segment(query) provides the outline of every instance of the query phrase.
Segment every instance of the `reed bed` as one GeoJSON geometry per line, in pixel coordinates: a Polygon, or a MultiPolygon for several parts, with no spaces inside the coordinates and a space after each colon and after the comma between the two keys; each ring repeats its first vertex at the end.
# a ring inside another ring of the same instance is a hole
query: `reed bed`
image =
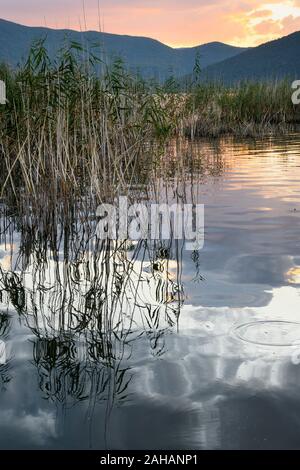
{"type": "Polygon", "coordinates": [[[117,194],[136,183],[146,181],[154,164],[164,155],[163,146],[167,138],[187,136],[193,139],[199,136],[217,137],[227,133],[245,136],[290,130],[300,121],[300,111],[291,103],[291,90],[289,82],[265,83],[243,83],[233,88],[214,83],[195,83],[183,92],[174,80],[170,80],[163,86],[146,82],[129,74],[119,59],[108,67],[101,63],[101,72],[99,76],[99,59],[76,43],[63,47],[55,62],[51,61],[41,40],[32,47],[26,64],[15,73],[5,66],[0,67],[0,78],[6,81],[8,102],[0,107],[0,168],[1,198],[9,201],[22,211],[34,208],[36,214],[41,213],[46,220],[62,207],[65,214],[69,214],[77,200],[89,204],[94,197],[98,201],[112,199],[117,194]]]}
{"type": "Polygon", "coordinates": [[[37,211],[46,209],[54,211],[62,201],[68,213],[69,206],[84,193],[86,197],[96,196],[98,201],[111,198],[122,189],[132,184],[135,178],[151,159],[158,139],[170,132],[167,112],[159,105],[158,92],[149,94],[143,81],[132,78],[125,70],[121,62],[117,60],[99,79],[94,72],[97,58],[90,54],[88,60],[83,63],[78,57],[83,51],[77,43],[63,49],[56,62],[52,64],[42,43],[33,47],[26,64],[22,69],[14,73],[2,66],[1,75],[7,85],[8,104],[1,107],[0,146],[1,197],[13,200],[24,209],[33,205],[37,211]]]}
{"type": "Polygon", "coordinates": [[[254,137],[275,132],[286,132],[294,129],[300,122],[300,107],[293,105],[291,98],[292,93],[290,81],[279,81],[277,82],[243,82],[231,88],[218,83],[206,83],[195,86],[187,98],[184,114],[185,115],[183,127],[186,135],[193,138],[197,136],[212,137],[217,137],[224,134],[232,134],[238,136],[254,137]]]}

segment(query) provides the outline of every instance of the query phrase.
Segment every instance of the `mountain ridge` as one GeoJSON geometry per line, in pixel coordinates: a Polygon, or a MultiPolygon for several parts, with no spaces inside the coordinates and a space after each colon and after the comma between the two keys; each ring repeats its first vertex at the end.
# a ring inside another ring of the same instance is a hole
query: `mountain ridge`
{"type": "Polygon", "coordinates": [[[205,70],[203,79],[211,81],[212,80],[227,83],[234,83],[238,81],[249,80],[258,80],[262,81],[271,79],[300,78],[300,30],[290,34],[268,42],[242,52],[234,57],[228,58],[215,64],[208,66],[205,70]]]}
{"type": "Polygon", "coordinates": [[[239,48],[216,41],[197,46],[182,48],[173,48],[157,40],[143,36],[134,36],[99,32],[90,30],[82,32],[69,29],[53,29],[45,27],[23,25],[0,18],[0,60],[8,63],[14,67],[24,62],[28,54],[30,47],[35,40],[46,37],[45,44],[49,52],[50,57],[53,58],[67,37],[71,41],[101,44],[109,60],[116,56],[122,57],[131,70],[138,71],[147,78],[151,77],[162,80],[172,75],[178,78],[192,72],[195,61],[196,55],[200,53],[201,66],[204,68],[245,51],[247,48],[239,48]]]}

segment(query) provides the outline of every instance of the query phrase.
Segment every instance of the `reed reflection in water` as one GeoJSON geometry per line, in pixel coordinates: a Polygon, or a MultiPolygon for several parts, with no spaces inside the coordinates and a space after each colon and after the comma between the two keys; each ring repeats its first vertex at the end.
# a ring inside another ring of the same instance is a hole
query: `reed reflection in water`
{"type": "MultiPolygon", "coordinates": [[[[180,324],[180,314],[185,297],[181,275],[184,240],[172,240],[160,241],[99,240],[95,237],[97,221],[92,212],[82,214],[75,211],[68,215],[67,221],[40,221],[33,212],[14,218],[5,208],[1,221],[2,233],[1,248],[6,255],[1,259],[0,274],[1,307],[2,311],[0,337],[7,340],[25,329],[25,341],[30,344],[31,352],[27,353],[37,373],[37,383],[43,398],[66,410],[81,402],[87,403],[86,416],[92,422],[95,406],[103,401],[107,409],[104,429],[106,434],[110,414],[113,407],[131,400],[130,386],[134,372],[131,366],[131,358],[138,342],[147,342],[150,355],[154,358],[163,357],[166,345],[165,336],[178,331],[180,324]]],[[[129,196],[134,200],[152,201],[157,203],[186,201],[193,202],[197,194],[191,171],[185,165],[181,166],[182,174],[178,173],[178,161],[174,147],[166,159],[165,166],[168,176],[164,179],[156,177],[146,184],[129,188],[129,196]]],[[[13,379],[13,362],[8,361],[0,370],[3,384],[13,379]]],[[[198,254],[194,251],[195,275],[200,280],[198,254]]],[[[202,168],[198,168],[197,173],[202,174],[202,168]]]]}
{"type": "Polygon", "coordinates": [[[133,201],[205,203],[205,246],[201,252],[189,252],[184,249],[184,241],[132,242],[126,240],[95,242],[97,196],[91,195],[55,210],[43,211],[43,201],[37,201],[27,213],[11,204],[2,209],[0,246],[1,336],[8,346],[9,360],[1,369],[0,446],[4,448],[123,448],[234,449],[299,448],[300,372],[298,361],[300,331],[299,312],[300,220],[299,165],[300,141],[297,135],[284,138],[243,141],[226,140],[172,143],[158,163],[121,191],[133,201]]]}

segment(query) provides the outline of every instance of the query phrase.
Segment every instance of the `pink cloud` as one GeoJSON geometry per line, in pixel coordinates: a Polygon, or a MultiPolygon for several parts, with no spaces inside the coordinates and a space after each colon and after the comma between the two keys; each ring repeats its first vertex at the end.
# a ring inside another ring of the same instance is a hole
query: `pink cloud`
{"type": "Polygon", "coordinates": [[[249,16],[252,18],[263,18],[270,17],[272,15],[272,11],[270,10],[260,10],[252,12],[249,16]]]}
{"type": "Polygon", "coordinates": [[[281,21],[282,31],[283,35],[289,34],[293,32],[298,31],[300,30],[300,17],[296,18],[292,16],[288,16],[283,20],[281,21]]]}
{"type": "Polygon", "coordinates": [[[255,30],[258,34],[263,35],[267,35],[281,32],[281,24],[273,20],[267,20],[262,22],[261,22],[254,27],[255,30]]]}

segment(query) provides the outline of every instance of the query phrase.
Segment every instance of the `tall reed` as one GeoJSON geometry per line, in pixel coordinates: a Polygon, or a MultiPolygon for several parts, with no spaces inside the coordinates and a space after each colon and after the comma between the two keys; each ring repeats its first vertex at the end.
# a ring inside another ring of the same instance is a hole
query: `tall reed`
{"type": "Polygon", "coordinates": [[[154,139],[167,135],[171,130],[168,113],[160,104],[159,92],[149,93],[145,83],[141,79],[130,77],[120,60],[115,61],[99,79],[94,72],[98,59],[89,52],[88,60],[82,61],[83,48],[75,43],[63,48],[54,63],[50,61],[44,44],[41,40],[31,50],[25,66],[15,73],[2,66],[1,75],[7,82],[8,103],[1,108],[0,140],[1,144],[1,197],[9,195],[26,206],[33,203],[42,210],[46,207],[55,210],[57,202],[74,200],[81,195],[83,188],[86,195],[97,195],[99,201],[104,195],[108,198],[129,185],[152,156],[151,145],[154,139]]]}

